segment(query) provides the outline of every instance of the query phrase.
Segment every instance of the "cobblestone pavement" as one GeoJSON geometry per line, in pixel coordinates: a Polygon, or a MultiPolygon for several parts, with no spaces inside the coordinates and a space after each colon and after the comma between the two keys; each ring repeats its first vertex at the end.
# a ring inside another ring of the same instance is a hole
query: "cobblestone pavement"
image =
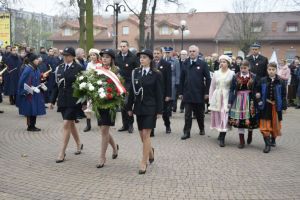
{"type": "Polygon", "coordinates": [[[65,163],[55,164],[61,141],[62,135],[61,130],[62,126],[60,114],[55,111],[48,111],[46,116],[38,118],[37,126],[43,130],[37,134],[25,131],[25,119],[17,114],[17,108],[8,105],[6,98],[4,103],[0,104],[0,110],[4,110],[5,114],[0,114],[0,199],[18,199],[22,200],[31,199],[81,199],[179,199],[300,199],[300,136],[299,123],[300,111],[291,108],[285,116],[283,124],[283,137],[277,140],[278,145],[268,154],[261,153],[264,145],[261,135],[256,129],[253,140],[253,144],[241,150],[237,148],[238,136],[235,130],[229,132],[226,138],[226,148],[220,148],[217,144],[217,133],[209,130],[209,115],[206,115],[206,135],[201,137],[194,119],[191,139],[184,141],[180,140],[183,126],[183,114],[175,113],[172,118],[172,134],[168,135],[164,133],[164,127],[161,118],[157,125],[156,136],[152,141],[155,148],[155,163],[148,167],[146,175],[138,175],[138,166],[141,155],[141,143],[136,130],[134,134],[120,133],[115,130],[121,126],[121,117],[118,113],[116,127],[112,129],[112,134],[120,147],[119,156],[115,161],[111,159],[112,150],[108,149],[106,166],[100,170],[95,167],[98,161],[100,146],[100,138],[99,131],[94,118],[92,132],[82,133],[86,120],[82,120],[78,125],[82,142],[84,146],[83,153],[78,156],[74,156],[75,146],[71,137],[65,163]]]}

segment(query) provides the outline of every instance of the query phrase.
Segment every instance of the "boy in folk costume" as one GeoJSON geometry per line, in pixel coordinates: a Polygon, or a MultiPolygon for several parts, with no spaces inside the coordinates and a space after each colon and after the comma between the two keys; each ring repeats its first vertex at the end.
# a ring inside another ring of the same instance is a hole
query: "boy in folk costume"
{"type": "Polygon", "coordinates": [[[240,72],[235,75],[232,80],[230,89],[229,98],[229,103],[228,107],[230,108],[229,115],[229,124],[237,128],[238,128],[240,143],[237,148],[244,148],[245,144],[244,133],[246,128],[248,131],[247,145],[252,142],[252,133],[253,129],[258,127],[257,116],[255,105],[255,75],[249,71],[249,63],[246,59],[240,66],[240,72]]]}
{"type": "Polygon", "coordinates": [[[276,137],[281,135],[281,131],[282,111],[285,111],[287,109],[286,90],[285,84],[283,80],[279,78],[276,74],[277,70],[277,63],[269,63],[267,68],[268,76],[261,79],[260,84],[257,85],[257,90],[256,97],[258,100],[258,107],[260,111],[260,115],[259,128],[264,138],[265,144],[265,148],[262,152],[267,153],[271,150],[271,146],[276,147],[276,137]]]}

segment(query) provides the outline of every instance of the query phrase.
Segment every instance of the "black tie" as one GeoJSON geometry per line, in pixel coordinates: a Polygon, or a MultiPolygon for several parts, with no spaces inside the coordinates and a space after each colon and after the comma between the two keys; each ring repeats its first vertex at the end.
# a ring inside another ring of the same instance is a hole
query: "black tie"
{"type": "Polygon", "coordinates": [[[144,68],[143,73],[143,77],[146,76],[147,72],[144,68]]]}
{"type": "Polygon", "coordinates": [[[123,61],[125,61],[125,56],[123,56],[123,61]]]}
{"type": "Polygon", "coordinates": [[[192,65],[195,65],[196,63],[196,61],[192,61],[192,65]]]}

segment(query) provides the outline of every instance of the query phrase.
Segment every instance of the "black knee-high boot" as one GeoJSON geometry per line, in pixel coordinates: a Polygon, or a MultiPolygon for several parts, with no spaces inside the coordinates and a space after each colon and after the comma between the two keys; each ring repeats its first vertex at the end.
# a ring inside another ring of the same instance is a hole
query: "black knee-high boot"
{"type": "Polygon", "coordinates": [[[265,153],[269,153],[271,149],[270,141],[270,137],[268,136],[269,137],[264,137],[265,145],[265,147],[263,151],[265,153]]]}
{"type": "Polygon", "coordinates": [[[219,143],[220,147],[225,147],[225,140],[226,132],[220,132],[220,138],[219,143]]]}
{"type": "Polygon", "coordinates": [[[244,134],[239,134],[240,144],[239,143],[238,148],[242,149],[243,147],[244,149],[245,143],[244,134]]]}
{"type": "Polygon", "coordinates": [[[83,131],[86,132],[90,131],[91,129],[91,119],[88,119],[87,117],[86,122],[86,126],[83,131]]]}
{"type": "Polygon", "coordinates": [[[248,130],[248,133],[247,144],[251,144],[252,142],[252,135],[253,131],[252,130],[248,130]]]}
{"type": "Polygon", "coordinates": [[[270,141],[270,146],[272,147],[276,147],[276,137],[271,136],[270,141]]]}

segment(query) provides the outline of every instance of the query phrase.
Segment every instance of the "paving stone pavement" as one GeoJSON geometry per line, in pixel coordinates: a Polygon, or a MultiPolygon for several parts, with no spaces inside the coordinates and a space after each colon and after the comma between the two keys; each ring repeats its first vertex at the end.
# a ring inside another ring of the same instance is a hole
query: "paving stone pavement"
{"type": "Polygon", "coordinates": [[[96,120],[92,119],[93,128],[91,132],[83,133],[85,120],[81,120],[78,126],[84,147],[82,155],[74,156],[75,144],[71,137],[67,151],[66,162],[58,164],[54,163],[61,144],[62,132],[61,115],[55,111],[48,111],[47,115],[37,119],[37,126],[43,130],[38,133],[26,132],[25,127],[25,119],[17,114],[17,109],[13,106],[9,106],[6,98],[4,103],[0,104],[0,110],[4,110],[5,114],[0,114],[0,199],[38,200],[43,199],[72,199],[76,200],[97,199],[198,199],[300,199],[300,128],[299,123],[300,111],[291,108],[285,116],[283,124],[283,135],[278,141],[278,146],[268,154],[261,153],[264,145],[261,134],[256,130],[254,134],[253,144],[241,150],[237,148],[238,136],[235,130],[229,132],[226,138],[226,148],[220,148],[217,144],[217,133],[209,129],[209,114],[205,117],[206,136],[200,136],[195,119],[193,123],[192,138],[185,141],[180,140],[183,126],[183,114],[175,113],[172,118],[172,135],[165,134],[162,119],[157,122],[156,136],[152,140],[155,151],[155,162],[149,166],[146,175],[138,175],[138,168],[141,155],[141,143],[136,130],[134,134],[120,133],[115,130],[121,126],[121,117],[118,113],[116,126],[112,130],[112,134],[120,147],[118,160],[111,160],[111,147],[107,153],[107,161],[104,168],[98,170],[96,166],[100,152],[100,138],[99,129],[96,125],[96,120]]]}

